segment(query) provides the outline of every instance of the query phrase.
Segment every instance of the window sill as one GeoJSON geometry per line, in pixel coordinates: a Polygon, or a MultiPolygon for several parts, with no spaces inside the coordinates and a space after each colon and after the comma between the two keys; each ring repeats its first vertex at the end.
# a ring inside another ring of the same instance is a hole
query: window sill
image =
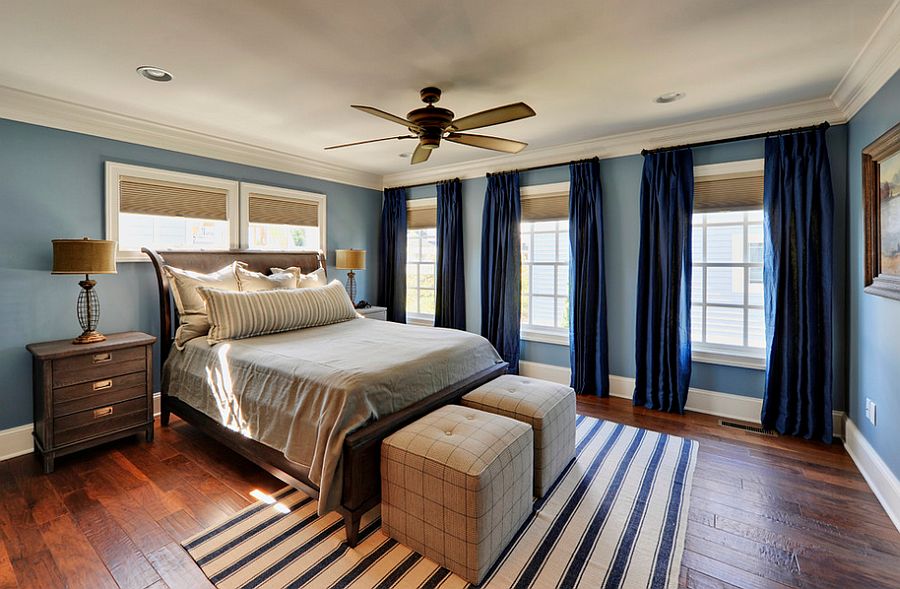
{"type": "Polygon", "coordinates": [[[749,355],[745,355],[717,350],[698,349],[695,343],[692,347],[692,361],[700,363],[720,365],[751,369],[756,370],[766,370],[766,361],[765,357],[749,355]]]}
{"type": "Polygon", "coordinates": [[[520,340],[558,345],[568,347],[570,343],[569,333],[561,331],[545,331],[530,329],[522,329],[520,335],[520,340]]]}
{"type": "Polygon", "coordinates": [[[149,256],[143,252],[130,250],[126,251],[117,251],[116,260],[117,263],[128,262],[150,262],[151,260],[149,256]]]}
{"type": "Polygon", "coordinates": [[[416,315],[407,313],[407,323],[412,325],[427,326],[434,327],[434,316],[424,315],[416,315]]]}

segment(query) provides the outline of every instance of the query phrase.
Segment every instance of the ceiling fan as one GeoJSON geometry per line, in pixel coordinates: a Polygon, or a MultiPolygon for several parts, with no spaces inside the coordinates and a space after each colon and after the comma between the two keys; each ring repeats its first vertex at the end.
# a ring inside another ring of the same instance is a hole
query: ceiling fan
{"type": "Polygon", "coordinates": [[[438,148],[442,139],[456,143],[513,154],[522,151],[528,143],[490,136],[465,133],[460,132],[504,123],[530,117],[537,113],[523,101],[490,109],[456,119],[454,113],[448,109],[433,106],[441,98],[441,89],[434,87],[427,87],[420,91],[421,100],[428,106],[415,109],[408,113],[406,119],[370,106],[351,105],[351,107],[375,116],[400,124],[408,128],[412,134],[357,142],[326,147],[327,150],[383,141],[409,139],[418,139],[418,144],[411,157],[411,165],[425,162],[429,158],[431,151],[438,148]]]}

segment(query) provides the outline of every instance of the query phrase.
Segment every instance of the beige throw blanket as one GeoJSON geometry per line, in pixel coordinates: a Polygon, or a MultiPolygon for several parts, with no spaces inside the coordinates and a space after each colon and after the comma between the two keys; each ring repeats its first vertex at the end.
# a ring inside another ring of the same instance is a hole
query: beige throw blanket
{"type": "Polygon", "coordinates": [[[399,324],[369,319],[357,319],[336,324],[209,345],[204,337],[191,340],[181,352],[173,349],[163,369],[163,386],[166,391],[228,427],[284,453],[286,457],[308,471],[308,478],[320,488],[319,512],[323,515],[340,504],[342,473],[341,457],[344,438],[351,432],[379,418],[398,411],[442,389],[501,362],[494,348],[482,337],[462,331],[399,324]]]}

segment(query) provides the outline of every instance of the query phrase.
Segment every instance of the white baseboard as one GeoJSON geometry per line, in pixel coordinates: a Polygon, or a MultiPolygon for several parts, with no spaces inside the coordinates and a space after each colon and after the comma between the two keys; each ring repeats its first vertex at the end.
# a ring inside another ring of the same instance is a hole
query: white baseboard
{"type": "MultiPolygon", "coordinates": [[[[29,423],[24,425],[11,428],[4,430],[0,430],[0,461],[6,460],[27,454],[33,451],[32,433],[33,429],[33,424],[29,423]]],[[[155,393],[153,397],[153,405],[154,415],[158,417],[160,410],[160,393],[155,393]]]]}
{"type": "MultiPolygon", "coordinates": [[[[689,391],[686,409],[690,411],[759,424],[762,407],[762,399],[695,388],[691,387],[689,391]]],[[[570,381],[570,368],[526,361],[519,361],[521,375],[569,385],[570,381]]],[[[610,396],[632,399],[635,382],[634,378],[615,375],[610,375],[610,396]]],[[[834,411],[833,416],[834,436],[843,437],[844,412],[834,411]]]]}
{"type": "Polygon", "coordinates": [[[863,436],[852,420],[848,418],[845,421],[845,434],[844,441],[845,447],[859,470],[898,530],[900,532],[900,481],[863,436]]]}

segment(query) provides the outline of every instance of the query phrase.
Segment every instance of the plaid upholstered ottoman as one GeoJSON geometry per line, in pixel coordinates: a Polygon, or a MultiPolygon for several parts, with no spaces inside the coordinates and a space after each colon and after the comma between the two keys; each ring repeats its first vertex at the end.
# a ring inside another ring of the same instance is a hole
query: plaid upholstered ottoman
{"type": "Polygon", "coordinates": [[[381,454],[382,498],[382,529],[389,536],[450,570],[471,583],[479,583],[532,511],[533,436],[531,426],[512,419],[460,406],[444,406],[407,426],[383,440],[381,454]]]}
{"type": "Polygon", "coordinates": [[[576,420],[576,407],[575,394],[572,388],[551,382],[514,375],[503,375],[481,386],[464,396],[462,402],[464,406],[509,417],[531,425],[534,431],[534,495],[539,498],[544,496],[575,456],[576,420]]]}

